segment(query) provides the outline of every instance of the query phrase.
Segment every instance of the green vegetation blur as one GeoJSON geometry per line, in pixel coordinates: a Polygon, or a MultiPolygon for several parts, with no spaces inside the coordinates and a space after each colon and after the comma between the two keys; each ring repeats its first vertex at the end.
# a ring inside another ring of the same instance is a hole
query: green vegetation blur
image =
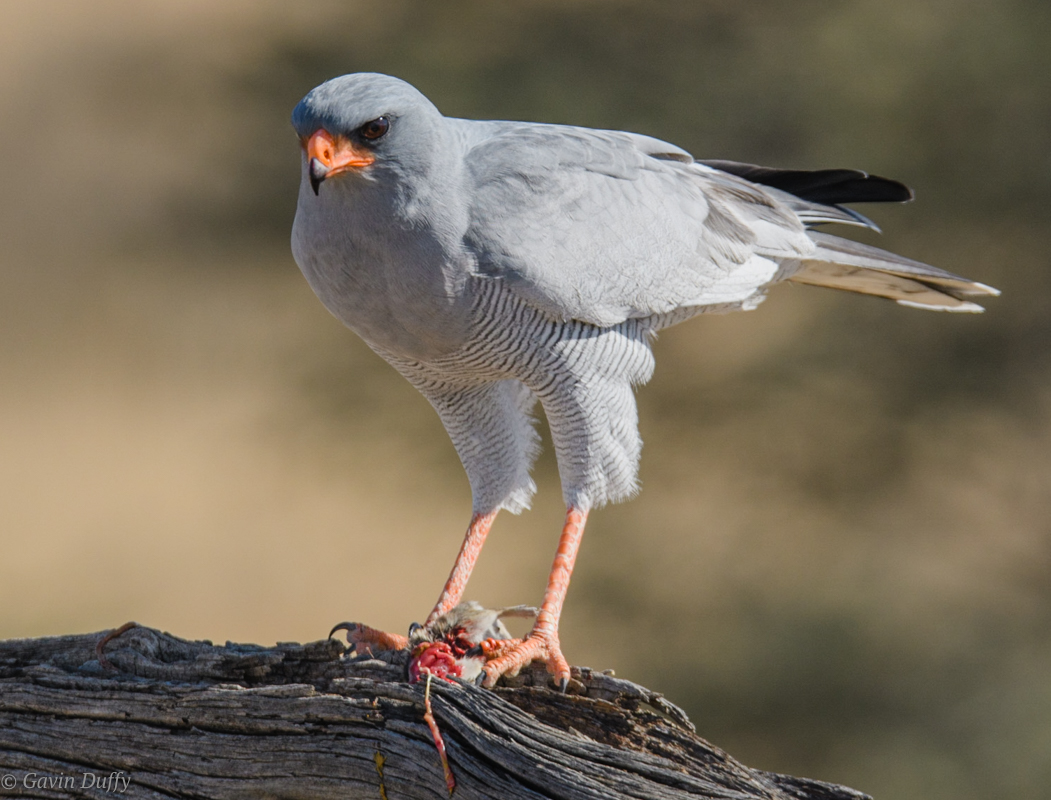
{"type": "MultiPolygon", "coordinates": [[[[1043,0],[896,0],[760,2],[207,2],[10,2],[0,12],[0,637],[104,630],[131,619],[187,637],[261,641],[318,639],[343,618],[401,630],[428,613],[451,565],[471,509],[467,482],[435,414],[405,382],[326,313],[299,275],[288,249],[301,156],[287,119],[296,101],[315,84],[346,71],[383,71],[413,82],[448,115],[549,121],[638,131],[673,141],[700,156],[795,168],[854,167],[906,181],[918,194],[910,206],[863,207],[886,231],[854,236],[1003,289],[983,316],[935,314],[821,289],[779,286],[756,312],[695,320],[661,334],[655,379],[639,392],[644,447],[640,497],[592,515],[562,623],[567,658],[650,685],[686,708],[704,736],[752,766],[846,783],[885,800],[983,800],[1044,797],[1051,782],[1051,218],[1051,6],[1043,0]]],[[[562,517],[557,475],[549,446],[536,470],[541,492],[531,513],[499,518],[467,595],[491,606],[539,601],[562,517]]]]}

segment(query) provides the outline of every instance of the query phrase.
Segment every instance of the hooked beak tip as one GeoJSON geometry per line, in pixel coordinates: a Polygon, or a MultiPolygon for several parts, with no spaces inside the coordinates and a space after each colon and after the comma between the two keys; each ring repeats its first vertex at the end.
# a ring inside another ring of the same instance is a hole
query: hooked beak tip
{"type": "Polygon", "coordinates": [[[329,168],[324,165],[318,158],[311,158],[309,165],[309,178],[311,186],[315,195],[319,195],[319,188],[329,172],[329,168]]]}

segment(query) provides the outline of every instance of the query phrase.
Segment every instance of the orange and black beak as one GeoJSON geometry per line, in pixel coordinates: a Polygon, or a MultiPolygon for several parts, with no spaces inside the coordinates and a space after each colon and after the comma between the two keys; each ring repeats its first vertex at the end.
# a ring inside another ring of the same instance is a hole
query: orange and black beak
{"type": "Polygon", "coordinates": [[[367,167],[375,161],[374,154],[355,144],[343,136],[333,136],[323,129],[319,129],[303,143],[308,159],[309,179],[315,195],[319,194],[320,184],[327,178],[351,169],[367,167]]]}

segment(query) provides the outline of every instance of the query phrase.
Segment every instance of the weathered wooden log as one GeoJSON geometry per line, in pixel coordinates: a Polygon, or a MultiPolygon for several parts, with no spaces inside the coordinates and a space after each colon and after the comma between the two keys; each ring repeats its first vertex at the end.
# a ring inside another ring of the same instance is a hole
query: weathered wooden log
{"type": "MultiPolygon", "coordinates": [[[[425,686],[407,682],[405,653],[385,653],[375,657],[348,657],[342,644],[334,640],[271,647],[187,641],[146,627],[133,627],[107,645],[109,667],[95,656],[101,634],[0,641],[0,796],[50,798],[126,796],[148,798],[377,798],[388,800],[448,797],[448,792],[434,741],[423,719],[425,686]]],[[[462,682],[431,681],[430,697],[457,784],[456,798],[506,800],[553,798],[572,800],[715,798],[783,800],[860,800],[866,796],[845,787],[749,769],[697,736],[685,714],[658,694],[607,674],[577,668],[568,694],[550,689],[544,670],[521,675],[490,691],[462,682]]]]}

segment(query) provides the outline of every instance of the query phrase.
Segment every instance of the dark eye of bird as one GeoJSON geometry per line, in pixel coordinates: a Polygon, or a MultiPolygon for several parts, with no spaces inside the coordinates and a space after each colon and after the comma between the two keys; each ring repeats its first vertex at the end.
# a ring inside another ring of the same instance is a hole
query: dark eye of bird
{"type": "Polygon", "coordinates": [[[386,117],[382,116],[366,123],[359,128],[362,137],[368,140],[375,140],[386,134],[390,127],[390,120],[386,117]]]}

